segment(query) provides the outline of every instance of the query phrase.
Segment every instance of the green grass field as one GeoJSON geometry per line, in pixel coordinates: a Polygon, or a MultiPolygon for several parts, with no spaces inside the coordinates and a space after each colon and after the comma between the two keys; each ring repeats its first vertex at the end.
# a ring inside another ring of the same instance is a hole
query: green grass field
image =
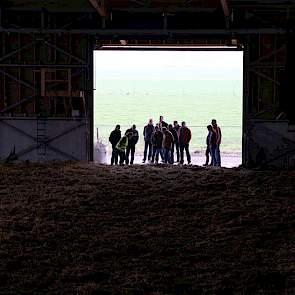
{"type": "MultiPolygon", "coordinates": [[[[192,151],[203,151],[205,147],[205,140],[207,133],[206,126],[210,123],[212,118],[216,118],[222,129],[223,138],[222,141],[222,153],[237,154],[241,153],[242,135],[242,80],[114,80],[97,80],[95,95],[95,131],[98,127],[100,137],[107,145],[109,134],[113,129],[116,124],[120,124],[123,132],[133,124],[137,125],[140,135],[142,135],[143,128],[149,118],[153,118],[156,124],[160,115],[163,115],[166,122],[171,123],[175,120],[182,121],[186,121],[188,126],[192,131],[192,138],[191,147],[192,151]]],[[[140,153],[143,148],[143,138],[141,137],[137,149],[140,153]]]]}

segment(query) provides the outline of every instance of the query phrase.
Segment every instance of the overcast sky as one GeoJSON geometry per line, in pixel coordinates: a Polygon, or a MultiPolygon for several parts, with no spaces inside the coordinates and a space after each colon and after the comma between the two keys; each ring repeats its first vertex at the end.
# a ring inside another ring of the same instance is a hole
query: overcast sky
{"type": "Polygon", "coordinates": [[[95,69],[94,77],[96,80],[107,79],[134,79],[179,80],[242,80],[243,56],[243,51],[165,51],[102,51],[95,51],[94,57],[95,69]]]}

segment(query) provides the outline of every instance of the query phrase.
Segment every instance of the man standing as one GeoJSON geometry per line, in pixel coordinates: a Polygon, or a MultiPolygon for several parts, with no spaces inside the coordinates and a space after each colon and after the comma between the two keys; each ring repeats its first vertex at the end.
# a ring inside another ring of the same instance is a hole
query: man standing
{"type": "Polygon", "coordinates": [[[163,126],[164,127],[168,128],[168,124],[163,120],[163,116],[160,116],[159,119],[159,127],[161,132],[162,130],[163,126]]]}
{"type": "Polygon", "coordinates": [[[117,145],[121,138],[121,136],[120,125],[116,125],[115,129],[112,131],[109,137],[109,142],[111,143],[112,147],[111,165],[115,164],[116,166],[118,163],[118,150],[116,149],[116,145],[117,145]]]}
{"type": "Polygon", "coordinates": [[[206,161],[204,165],[202,166],[208,166],[209,162],[210,155],[211,155],[211,159],[210,166],[216,166],[215,152],[216,148],[216,135],[211,124],[207,126],[208,134],[206,140],[207,147],[206,150],[205,154],[206,156],[206,161]]]}
{"type": "MultiPolygon", "coordinates": [[[[173,124],[174,125],[173,130],[175,130],[175,131],[177,135],[178,136],[174,136],[175,141],[174,142],[175,147],[176,151],[176,154],[177,158],[176,162],[179,162],[179,154],[180,156],[179,149],[179,135],[180,127],[177,121],[174,121],[173,124]]],[[[174,135],[173,132],[172,134],[174,135]]],[[[174,153],[174,148],[173,151],[174,153]]]]}
{"type": "MultiPolygon", "coordinates": [[[[172,127],[172,124],[169,124],[168,128],[171,133],[173,137],[173,141],[172,145],[170,163],[173,164],[174,162],[174,153],[175,147],[179,146],[178,141],[178,134],[176,130],[172,127]]],[[[178,149],[178,162],[179,160],[179,148],[178,149]]],[[[177,149],[176,150],[177,152],[177,149]]]]}
{"type": "Polygon", "coordinates": [[[152,159],[152,163],[154,163],[155,159],[157,164],[158,162],[160,152],[161,154],[162,148],[163,138],[163,134],[158,126],[156,126],[154,131],[152,135],[152,142],[153,148],[152,159]]]}
{"type": "Polygon", "coordinates": [[[180,164],[183,164],[184,162],[184,150],[186,151],[186,155],[188,163],[189,165],[191,162],[191,157],[189,151],[189,143],[191,139],[191,132],[189,128],[187,127],[185,122],[182,122],[179,134],[179,138],[180,156],[180,164]]]}
{"type": "Polygon", "coordinates": [[[217,125],[217,121],[214,119],[213,118],[211,124],[212,122],[213,131],[215,132],[216,136],[216,145],[215,154],[216,166],[221,167],[221,159],[220,152],[221,136],[221,130],[219,126],[217,125]]]}
{"type": "Polygon", "coordinates": [[[128,139],[128,143],[126,151],[126,163],[128,166],[129,162],[129,155],[131,151],[131,155],[130,164],[132,164],[134,163],[135,145],[137,144],[139,137],[138,131],[136,129],[136,125],[134,125],[129,129],[127,130],[125,134],[127,135],[128,139]]]}
{"type": "Polygon", "coordinates": [[[151,138],[154,131],[153,120],[151,119],[149,119],[149,123],[145,126],[143,132],[145,144],[144,149],[144,157],[142,163],[145,163],[147,155],[147,149],[148,151],[148,161],[150,161],[152,156],[152,145],[151,138]]]}
{"type": "MultiPolygon", "coordinates": [[[[168,128],[168,124],[163,120],[163,116],[160,116],[159,119],[159,124],[158,122],[160,130],[162,133],[163,131],[163,127],[168,128]]],[[[161,152],[160,150],[160,155],[163,163],[164,161],[164,149],[162,148],[161,152]]]]}
{"type": "MultiPolygon", "coordinates": [[[[164,163],[172,163],[171,158],[171,153],[173,142],[173,136],[171,132],[165,127],[163,127],[163,140],[164,158],[164,163]]],[[[171,128],[172,130],[172,126],[171,124],[171,128]]]]}

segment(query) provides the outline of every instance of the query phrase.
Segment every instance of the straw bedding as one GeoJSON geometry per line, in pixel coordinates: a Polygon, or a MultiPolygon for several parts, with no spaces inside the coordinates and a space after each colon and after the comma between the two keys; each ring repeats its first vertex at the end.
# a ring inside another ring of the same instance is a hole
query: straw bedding
{"type": "Polygon", "coordinates": [[[151,166],[116,167],[69,163],[65,164],[0,166],[0,294],[207,294],[295,294],[295,208],[294,204],[295,188],[295,171],[253,171],[241,169],[214,169],[191,166],[175,167],[151,166]]]}

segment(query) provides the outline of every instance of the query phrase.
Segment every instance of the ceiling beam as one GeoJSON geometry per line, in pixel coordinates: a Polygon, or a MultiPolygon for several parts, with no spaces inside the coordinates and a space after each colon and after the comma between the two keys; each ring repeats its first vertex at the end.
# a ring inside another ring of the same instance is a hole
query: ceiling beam
{"type": "Polygon", "coordinates": [[[265,34],[285,34],[288,32],[293,32],[292,30],[284,28],[272,28],[263,28],[241,29],[187,29],[179,30],[175,29],[171,30],[151,29],[107,29],[74,29],[70,30],[52,29],[47,29],[25,28],[20,29],[10,28],[0,28],[0,32],[25,34],[30,33],[63,34],[61,33],[83,34],[98,35],[98,36],[107,38],[112,37],[126,39],[125,37],[127,36],[135,38],[142,37],[148,37],[149,39],[153,39],[159,37],[179,37],[183,36],[188,37],[209,35],[222,36],[234,35],[265,34]]]}
{"type": "Polygon", "coordinates": [[[105,5],[105,1],[103,0],[89,0],[89,1],[91,4],[99,14],[102,17],[107,17],[107,11],[105,5]]]}
{"type": "Polygon", "coordinates": [[[124,7],[112,8],[112,11],[126,12],[133,13],[153,13],[153,14],[165,12],[168,13],[179,13],[183,12],[188,13],[194,13],[199,12],[206,13],[210,13],[214,12],[217,8],[197,7],[179,7],[175,6],[163,7],[145,7],[141,6],[143,7],[124,7]]]}
{"type": "Polygon", "coordinates": [[[229,9],[228,0],[220,0],[222,7],[225,17],[229,17],[230,13],[229,9]]]}
{"type": "Polygon", "coordinates": [[[226,24],[226,28],[229,28],[229,24],[230,12],[229,7],[228,0],[220,0],[223,11],[225,18],[226,24]]]}

